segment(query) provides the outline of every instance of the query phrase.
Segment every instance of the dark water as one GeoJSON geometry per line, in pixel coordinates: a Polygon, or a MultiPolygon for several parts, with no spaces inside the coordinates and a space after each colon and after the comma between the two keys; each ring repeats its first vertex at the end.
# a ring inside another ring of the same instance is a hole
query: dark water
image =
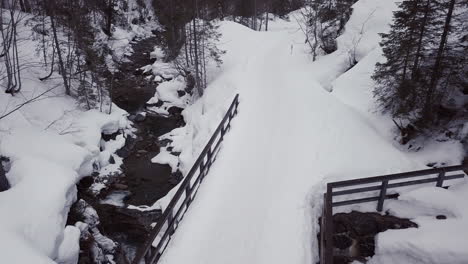
{"type": "MultiPolygon", "coordinates": [[[[103,204],[102,200],[109,196],[124,194],[123,203],[134,205],[151,205],[170,191],[181,179],[180,173],[171,173],[171,168],[167,165],[151,163],[151,159],[159,153],[162,146],[168,142],[158,142],[158,137],[167,133],[178,127],[185,125],[180,109],[172,109],[170,116],[166,117],[147,113],[145,118],[137,115],[145,110],[147,101],[154,95],[157,84],[146,79],[148,75],[137,69],[152,63],[149,55],[157,41],[156,36],[145,39],[137,40],[133,46],[134,54],[128,57],[129,61],[122,63],[116,76],[112,96],[115,104],[130,113],[129,119],[134,120],[134,126],[137,130],[134,138],[127,137],[125,146],[116,153],[123,158],[122,174],[110,177],[105,189],[97,196],[90,193],[89,188],[94,181],[93,177],[87,177],[78,184],[78,199],[83,199],[96,210],[100,222],[98,228],[101,233],[119,244],[115,252],[109,252],[114,255],[116,263],[125,263],[121,258],[121,252],[131,256],[134,249],[143,243],[150,229],[150,224],[156,221],[162,212],[156,210],[145,212],[130,210],[118,205],[103,204]]],[[[97,263],[93,260],[95,248],[98,243],[92,239],[82,239],[81,244],[80,263],[97,263]]],[[[74,205],[69,215],[68,224],[73,224],[79,221],[86,222],[81,211],[74,205]]],[[[117,135],[103,135],[103,139],[107,140],[117,135]]]]}

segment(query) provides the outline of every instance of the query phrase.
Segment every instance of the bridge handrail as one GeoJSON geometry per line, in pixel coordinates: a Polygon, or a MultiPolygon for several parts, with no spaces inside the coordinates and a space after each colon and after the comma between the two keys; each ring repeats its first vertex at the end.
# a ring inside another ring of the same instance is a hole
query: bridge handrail
{"type": "Polygon", "coordinates": [[[203,179],[208,172],[211,166],[215,160],[221,143],[225,134],[230,128],[231,121],[237,113],[239,102],[239,94],[237,94],[233,100],[227,112],[203,150],[202,151],[189,172],[179,187],[177,191],[162,214],[156,225],[152,230],[148,238],[141,248],[138,249],[134,258],[132,264],[149,263],[157,263],[170,240],[172,235],[177,228],[184,215],[194,198],[203,179]],[[152,247],[159,234],[160,239],[156,246],[152,247]],[[195,181],[192,181],[196,175],[195,181]]]}
{"type": "Polygon", "coordinates": [[[333,207],[377,201],[377,211],[382,212],[385,199],[398,199],[399,193],[386,194],[388,189],[406,186],[423,184],[435,182],[437,187],[444,187],[444,181],[459,179],[466,177],[465,173],[468,169],[468,164],[422,170],[387,175],[341,181],[327,183],[327,190],[324,194],[324,202],[322,215],[320,223],[320,264],[333,264],[333,207]],[[380,191],[379,196],[374,196],[355,199],[350,199],[334,202],[332,197],[362,193],[380,191]],[[418,177],[429,176],[436,175],[435,177],[412,179],[418,177]],[[451,175],[445,175],[451,172],[460,172],[462,173],[451,175]],[[380,183],[376,185],[361,187],[364,185],[372,184],[380,183]],[[358,188],[347,188],[345,187],[361,186],[358,188]],[[346,188],[343,190],[336,190],[334,189],[346,188]],[[388,183],[391,181],[398,181],[394,183],[388,183]],[[403,180],[411,179],[407,181],[403,180]]]}

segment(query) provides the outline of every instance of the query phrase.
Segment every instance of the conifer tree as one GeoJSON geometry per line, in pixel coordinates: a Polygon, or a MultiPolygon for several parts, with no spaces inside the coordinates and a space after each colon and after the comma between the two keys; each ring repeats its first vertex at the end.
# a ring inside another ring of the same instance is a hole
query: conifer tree
{"type": "Polygon", "coordinates": [[[405,0],[399,4],[399,10],[394,13],[394,17],[390,32],[382,35],[381,45],[385,61],[377,64],[373,77],[376,83],[374,94],[383,110],[391,113],[393,117],[420,128],[428,128],[442,125],[443,113],[449,102],[453,101],[456,96],[467,82],[466,52],[467,48],[465,36],[467,0],[405,0]]]}

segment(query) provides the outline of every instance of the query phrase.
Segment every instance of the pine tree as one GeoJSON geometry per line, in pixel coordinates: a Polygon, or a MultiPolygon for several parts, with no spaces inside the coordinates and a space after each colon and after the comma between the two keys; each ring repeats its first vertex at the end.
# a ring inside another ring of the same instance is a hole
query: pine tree
{"type": "Polygon", "coordinates": [[[381,47],[386,61],[377,64],[373,77],[376,82],[374,94],[383,110],[391,113],[393,117],[414,125],[419,128],[426,128],[441,124],[442,115],[440,110],[453,98],[453,91],[459,91],[466,82],[467,71],[466,62],[466,42],[463,38],[464,33],[463,19],[459,20],[459,16],[466,16],[467,0],[406,0],[399,4],[399,10],[394,13],[394,17],[390,32],[382,35],[381,47]],[[452,23],[459,23],[455,28],[452,23]]]}

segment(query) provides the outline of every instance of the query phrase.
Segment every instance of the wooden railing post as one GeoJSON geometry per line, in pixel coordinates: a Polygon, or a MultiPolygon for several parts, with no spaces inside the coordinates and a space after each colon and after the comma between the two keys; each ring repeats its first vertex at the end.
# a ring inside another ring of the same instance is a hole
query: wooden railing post
{"type": "Polygon", "coordinates": [[[324,264],[333,264],[333,228],[334,230],[333,223],[333,219],[332,198],[332,188],[330,184],[327,184],[327,190],[325,202],[326,209],[325,222],[325,244],[326,242],[325,251],[325,260],[324,264]]]}
{"type": "Polygon", "coordinates": [[[238,111],[238,107],[239,103],[238,96],[235,104],[235,108],[234,115],[237,115],[238,111]]]}
{"type": "Polygon", "coordinates": [[[321,221],[320,222],[320,243],[319,247],[320,255],[320,263],[326,264],[325,263],[325,257],[326,245],[325,241],[326,231],[326,207],[327,209],[326,202],[326,193],[324,193],[323,197],[324,204],[323,204],[321,221]]]}
{"type": "Polygon", "coordinates": [[[220,141],[222,141],[224,139],[224,135],[225,135],[227,128],[225,131],[224,127],[224,123],[223,123],[220,131],[221,135],[220,137],[220,141]]]}
{"type": "Polygon", "coordinates": [[[168,227],[167,227],[168,229],[167,230],[171,236],[174,232],[174,225],[172,223],[174,220],[173,214],[173,210],[171,209],[168,215],[167,222],[168,227]]]}
{"type": "Polygon", "coordinates": [[[191,189],[190,184],[187,184],[186,188],[185,186],[186,204],[187,209],[190,205],[192,201],[191,194],[191,189]]]}
{"type": "Polygon", "coordinates": [[[207,152],[207,161],[205,165],[205,172],[203,176],[202,175],[202,179],[207,175],[209,171],[212,164],[212,160],[211,162],[212,156],[212,151],[211,147],[212,147],[211,145],[207,152]]]}
{"type": "Polygon", "coordinates": [[[200,164],[199,169],[200,167],[200,183],[199,183],[200,185],[205,175],[206,168],[205,164],[204,159],[203,159],[200,164]]]}
{"type": "Polygon", "coordinates": [[[378,212],[382,212],[383,208],[384,201],[386,197],[386,195],[388,184],[388,180],[387,180],[382,181],[382,183],[379,198],[377,206],[377,210],[378,212]]]}
{"type": "Polygon", "coordinates": [[[439,173],[438,176],[436,186],[439,187],[443,187],[444,178],[445,176],[445,171],[443,171],[439,173]]]}
{"type": "Polygon", "coordinates": [[[146,253],[145,258],[144,256],[145,262],[145,264],[149,264],[151,260],[153,253],[153,249],[150,247],[146,253]]]}

